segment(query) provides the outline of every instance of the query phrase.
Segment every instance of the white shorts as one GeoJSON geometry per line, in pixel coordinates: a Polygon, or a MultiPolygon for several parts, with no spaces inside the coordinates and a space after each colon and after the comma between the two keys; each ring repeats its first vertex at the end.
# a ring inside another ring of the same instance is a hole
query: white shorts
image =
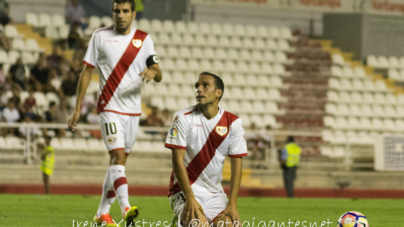
{"type": "Polygon", "coordinates": [[[136,140],[137,133],[139,125],[139,116],[133,116],[123,115],[115,113],[109,112],[102,112],[99,114],[100,118],[100,123],[102,135],[104,141],[109,152],[110,153],[116,150],[121,149],[125,149],[126,154],[129,154],[136,140]]]}
{"type": "MultiPolygon", "coordinates": [[[[204,213],[207,219],[210,223],[214,221],[224,210],[227,206],[228,202],[226,193],[219,193],[217,194],[207,194],[201,195],[195,194],[195,197],[202,207],[205,213],[204,213]]],[[[182,226],[180,219],[185,206],[186,200],[185,196],[184,196],[183,192],[178,192],[170,197],[170,205],[174,213],[174,222],[178,224],[173,227],[178,227],[182,226]]]]}

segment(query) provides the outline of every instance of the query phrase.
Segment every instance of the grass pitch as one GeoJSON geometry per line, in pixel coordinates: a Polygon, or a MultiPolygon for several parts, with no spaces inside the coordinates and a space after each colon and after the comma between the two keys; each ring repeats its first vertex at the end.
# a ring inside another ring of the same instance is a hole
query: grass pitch
{"type": "MultiPolygon", "coordinates": [[[[330,226],[335,227],[339,216],[348,211],[359,211],[366,215],[371,227],[404,226],[404,200],[380,199],[308,199],[266,198],[248,197],[238,199],[238,207],[243,227],[297,227],[311,227],[330,226]]],[[[101,196],[54,195],[19,195],[1,194],[0,199],[0,226],[10,227],[15,226],[62,227],[67,226],[84,227],[85,221],[89,221],[86,226],[92,226],[92,219],[97,209],[101,196]]],[[[172,220],[173,216],[167,197],[131,196],[130,203],[139,207],[140,214],[137,220],[146,222],[143,225],[140,221],[137,227],[161,227],[168,226],[172,220]],[[158,220],[161,224],[157,225],[158,220]]],[[[115,220],[121,220],[120,209],[117,201],[114,202],[110,213],[115,220]]]]}

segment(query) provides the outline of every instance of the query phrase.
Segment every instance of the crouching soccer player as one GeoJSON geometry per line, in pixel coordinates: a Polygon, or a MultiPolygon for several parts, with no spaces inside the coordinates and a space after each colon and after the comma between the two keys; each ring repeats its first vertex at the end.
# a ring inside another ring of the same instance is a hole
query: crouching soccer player
{"type": "Polygon", "coordinates": [[[224,91],[223,81],[217,76],[211,73],[204,72],[199,75],[195,88],[197,105],[177,112],[174,118],[164,146],[170,148],[172,152],[173,172],[171,176],[169,194],[171,207],[174,212],[175,217],[173,222],[175,226],[206,226],[210,224],[222,226],[234,226],[241,225],[237,208],[237,198],[241,180],[242,166],[242,157],[247,155],[246,143],[241,119],[235,115],[222,109],[218,105],[224,91]],[[230,156],[231,164],[231,185],[229,202],[221,184],[223,167],[226,156],[230,156]]]}

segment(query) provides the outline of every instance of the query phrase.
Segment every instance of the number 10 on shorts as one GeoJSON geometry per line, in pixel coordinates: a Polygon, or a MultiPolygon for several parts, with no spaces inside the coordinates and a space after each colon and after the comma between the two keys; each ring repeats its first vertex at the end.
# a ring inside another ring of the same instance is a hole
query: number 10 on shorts
{"type": "Polygon", "coordinates": [[[106,135],[108,136],[109,134],[113,135],[111,134],[115,134],[117,133],[116,124],[113,122],[109,122],[111,123],[105,123],[104,126],[105,124],[106,135]],[[109,124],[109,128],[108,126],[109,124]]]}

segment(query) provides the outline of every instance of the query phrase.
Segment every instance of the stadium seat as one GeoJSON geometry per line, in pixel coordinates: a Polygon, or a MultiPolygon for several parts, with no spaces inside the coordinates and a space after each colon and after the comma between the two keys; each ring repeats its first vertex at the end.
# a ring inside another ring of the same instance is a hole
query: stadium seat
{"type": "Polygon", "coordinates": [[[342,55],[338,53],[334,53],[336,54],[332,54],[332,63],[338,65],[344,65],[345,63],[345,62],[342,55]]]}
{"type": "Polygon", "coordinates": [[[52,92],[48,92],[47,94],[46,92],[46,100],[49,102],[53,101],[57,104],[59,104],[59,99],[56,93],[52,92]]]}
{"type": "Polygon", "coordinates": [[[228,23],[224,23],[223,25],[222,23],[222,29],[223,35],[232,36],[233,36],[234,32],[233,27],[233,25],[228,23]]]}
{"type": "Polygon", "coordinates": [[[254,50],[251,55],[252,59],[252,60],[261,62],[261,61],[265,60],[262,58],[264,58],[260,50],[254,50]]]}
{"type": "Polygon", "coordinates": [[[93,30],[97,29],[101,27],[101,23],[102,23],[100,18],[97,16],[93,15],[89,17],[88,29],[89,28],[93,30]]]}
{"type": "Polygon", "coordinates": [[[291,49],[290,45],[289,45],[288,41],[284,40],[278,40],[277,43],[278,50],[286,51],[290,51],[291,49]]]}
{"type": "Polygon", "coordinates": [[[39,26],[43,27],[52,25],[51,18],[49,14],[45,13],[40,13],[39,16],[39,26]]]}
{"type": "Polygon", "coordinates": [[[160,97],[154,97],[156,96],[152,97],[151,101],[151,105],[154,106],[159,107],[161,109],[165,109],[166,107],[162,98],[160,97]]]}
{"type": "Polygon", "coordinates": [[[383,106],[377,105],[372,105],[372,116],[381,117],[385,116],[384,115],[384,111],[382,107],[383,106]]]}
{"type": "Polygon", "coordinates": [[[255,25],[250,25],[252,24],[248,25],[245,28],[245,35],[251,37],[256,37],[257,35],[257,30],[255,25]]]}
{"type": "Polygon", "coordinates": [[[331,75],[334,76],[339,77],[343,76],[343,74],[340,66],[332,65],[330,71],[331,69],[331,75]]]}
{"type": "Polygon", "coordinates": [[[201,60],[200,63],[200,68],[203,70],[207,69],[211,69],[212,67],[212,66],[210,62],[211,61],[205,60],[201,60]]]}
{"type": "Polygon", "coordinates": [[[202,23],[198,23],[198,29],[199,27],[198,31],[199,33],[205,35],[209,35],[210,33],[210,28],[209,24],[205,22],[200,22],[202,23]]]}
{"type": "Polygon", "coordinates": [[[16,27],[15,26],[11,24],[7,24],[4,28],[4,32],[7,37],[12,38],[23,38],[24,36],[19,34],[16,27]]]}
{"type": "Polygon", "coordinates": [[[149,31],[154,32],[161,32],[163,31],[163,27],[161,21],[162,20],[157,19],[153,19],[150,24],[151,26],[151,30],[149,31]]]}
{"type": "MultiPolygon", "coordinates": [[[[45,36],[48,38],[54,39],[58,39],[59,37],[59,35],[56,28],[51,25],[47,26],[46,25],[45,32],[45,36]]],[[[91,35],[92,31],[91,32],[89,35],[91,35]]]]}
{"type": "Polygon", "coordinates": [[[188,47],[184,46],[182,46],[183,42],[183,40],[180,34],[178,33],[173,33],[171,37],[172,44],[180,46],[182,48],[187,48],[188,50],[188,47]]]}
{"type": "Polygon", "coordinates": [[[371,123],[369,119],[370,118],[365,117],[361,117],[360,120],[360,129],[365,130],[370,130],[371,128],[371,123]]]}
{"type": "Polygon", "coordinates": [[[340,82],[340,90],[344,90],[348,91],[352,90],[352,85],[350,80],[348,79],[340,79],[339,84],[340,82]]]}
{"type": "Polygon", "coordinates": [[[265,114],[263,117],[263,125],[268,126],[268,125],[275,129],[278,129],[282,127],[282,124],[277,122],[274,116],[273,115],[265,114]]]}
{"type": "Polygon", "coordinates": [[[45,51],[44,50],[40,48],[36,40],[34,39],[29,38],[25,40],[25,46],[27,51],[41,52],[45,51]]]}
{"type": "Polygon", "coordinates": [[[138,21],[138,25],[139,29],[143,30],[147,32],[150,32],[151,31],[150,27],[150,23],[148,19],[143,18],[138,21]]]}
{"type": "Polygon", "coordinates": [[[253,109],[252,110],[253,113],[262,114],[263,114],[267,113],[267,109],[265,107],[263,102],[261,101],[253,101],[252,106],[253,109]]]}
{"type": "Polygon", "coordinates": [[[241,44],[242,46],[240,38],[235,36],[231,36],[230,39],[230,46],[236,48],[241,48],[241,44]]]}
{"type": "MultiPolygon", "coordinates": [[[[258,51],[260,50],[264,50],[266,47],[266,45],[264,40],[260,38],[255,38],[255,40],[253,44],[253,48],[255,49],[254,51],[258,50],[258,51]]],[[[262,61],[262,59],[259,59],[259,61],[262,61]]]]}
{"type": "Polygon", "coordinates": [[[240,112],[240,110],[239,103],[237,101],[233,100],[232,100],[228,102],[228,105],[229,111],[236,114],[240,112]]]}
{"type": "Polygon", "coordinates": [[[378,80],[373,84],[375,85],[375,89],[378,91],[385,91],[387,90],[386,83],[385,85],[384,81],[380,80],[378,80]]]}
{"type": "Polygon", "coordinates": [[[179,54],[176,46],[169,46],[167,49],[167,53],[168,57],[175,58],[179,57],[179,54]]]}
{"type": "Polygon", "coordinates": [[[388,64],[389,68],[400,68],[399,58],[398,60],[398,58],[394,56],[390,56],[389,58],[388,56],[388,64]]]}
{"type": "Polygon", "coordinates": [[[226,49],[223,49],[219,48],[221,49],[216,49],[215,56],[217,59],[223,60],[228,59],[227,54],[225,50],[226,49]]]}
{"type": "Polygon", "coordinates": [[[285,39],[289,40],[293,39],[293,37],[291,29],[288,27],[281,27],[280,30],[280,37],[285,39]]]}
{"type": "Polygon", "coordinates": [[[358,66],[354,68],[354,75],[357,77],[365,77],[366,75],[366,73],[363,67],[359,66],[358,66]]]}
{"type": "Polygon", "coordinates": [[[240,51],[239,54],[240,52],[239,57],[240,55],[239,59],[236,60],[243,60],[242,62],[250,61],[251,59],[251,58],[250,54],[248,50],[243,49],[243,50],[240,51]]]}
{"type": "Polygon", "coordinates": [[[257,34],[259,37],[266,38],[268,37],[268,30],[266,26],[260,25],[257,28],[257,34]]]}
{"type": "Polygon", "coordinates": [[[16,38],[12,40],[12,49],[18,51],[23,51],[27,48],[25,48],[25,44],[23,40],[24,39],[16,38]]]}
{"type": "Polygon", "coordinates": [[[52,25],[56,27],[61,27],[66,25],[65,20],[64,15],[56,13],[54,14],[52,14],[52,25]]]}
{"type": "Polygon", "coordinates": [[[243,126],[248,128],[250,126],[251,122],[249,116],[246,114],[240,114],[239,117],[241,119],[242,123],[243,126]]]}
{"type": "Polygon", "coordinates": [[[233,87],[231,90],[229,87],[228,91],[230,95],[231,93],[231,97],[235,99],[244,99],[244,95],[242,91],[239,87],[233,87]]]}
{"type": "MultiPolygon", "coordinates": [[[[0,63],[7,63],[9,62],[7,54],[7,52],[3,50],[0,50],[0,63]]],[[[5,71],[3,67],[3,72],[7,72],[9,71],[5,71]]]]}
{"type": "Polygon", "coordinates": [[[28,12],[27,14],[26,12],[25,19],[25,23],[31,25],[35,27],[39,26],[39,22],[37,14],[28,12]]]}
{"type": "Polygon", "coordinates": [[[241,113],[249,113],[247,114],[255,113],[255,112],[252,105],[250,101],[241,101],[240,103],[240,107],[238,112],[241,113]]]}
{"type": "Polygon", "coordinates": [[[267,39],[266,46],[267,49],[274,51],[278,49],[278,47],[274,40],[272,39],[267,39]]]}
{"type": "Polygon", "coordinates": [[[186,98],[180,97],[182,98],[177,99],[176,102],[178,106],[174,108],[184,109],[190,107],[188,106],[192,106],[191,105],[188,99],[186,98]]]}
{"type": "Polygon", "coordinates": [[[372,55],[368,55],[370,56],[367,56],[366,61],[368,66],[377,67],[379,66],[378,61],[376,57],[377,56],[372,55]]]}
{"type": "Polygon", "coordinates": [[[238,60],[239,58],[239,54],[237,50],[235,49],[229,49],[227,52],[228,59],[231,60],[238,60]]]}
{"type": "Polygon", "coordinates": [[[338,104],[337,108],[338,114],[338,115],[345,116],[349,116],[350,114],[348,107],[346,104],[338,104]]]}
{"type": "MultiPolygon", "coordinates": [[[[102,145],[98,139],[88,139],[87,142],[87,147],[89,151],[103,151],[105,150],[104,146],[100,146],[102,145]]],[[[103,140],[102,143],[104,143],[103,140]]]]}
{"type": "Polygon", "coordinates": [[[371,121],[371,129],[376,130],[383,130],[383,124],[381,120],[382,119],[376,118],[372,118],[371,121]]]}
{"type": "Polygon", "coordinates": [[[114,23],[113,19],[111,17],[107,16],[103,16],[101,19],[101,26],[106,27],[112,26],[114,23]]]}
{"type": "Polygon", "coordinates": [[[339,102],[344,103],[351,103],[352,101],[352,96],[347,92],[342,91],[340,92],[339,93],[339,102]]]}
{"type": "Polygon", "coordinates": [[[391,131],[395,131],[396,126],[395,122],[391,119],[384,119],[382,123],[383,125],[383,129],[386,130],[391,131]]]}
{"type": "Polygon", "coordinates": [[[164,57],[162,58],[167,57],[169,56],[166,52],[166,50],[164,46],[156,45],[155,48],[156,52],[158,56],[159,57],[164,57]]]}
{"type": "Polygon", "coordinates": [[[327,91],[327,100],[330,102],[334,102],[338,103],[339,102],[339,98],[337,92],[333,91],[327,91]]]}
{"type": "Polygon", "coordinates": [[[400,79],[400,75],[399,71],[398,71],[395,69],[389,69],[388,72],[388,77],[389,79],[398,80],[400,79]]]}
{"type": "Polygon", "coordinates": [[[87,144],[87,141],[83,138],[75,138],[74,140],[73,138],[74,148],[75,146],[78,150],[85,151],[91,151],[93,150],[89,150],[89,148],[87,144]]]}
{"type": "Polygon", "coordinates": [[[394,118],[398,116],[397,115],[396,108],[393,106],[387,105],[389,106],[385,106],[384,109],[384,116],[390,117],[394,118]]]}
{"type": "Polygon", "coordinates": [[[67,39],[70,31],[70,28],[67,26],[61,26],[63,27],[59,27],[59,29],[58,34],[59,38],[63,39],[67,39]]]}
{"type": "Polygon", "coordinates": [[[175,21],[175,32],[176,32],[181,34],[186,33],[186,26],[184,21],[178,20],[179,21],[175,21]]]}
{"type": "Polygon", "coordinates": [[[378,59],[378,66],[376,67],[381,68],[389,68],[389,64],[387,58],[384,56],[379,56],[378,59]]]}
{"type": "Polygon", "coordinates": [[[73,143],[73,139],[69,138],[60,138],[60,143],[61,149],[66,150],[78,150],[79,148],[80,147],[76,147],[74,141],[73,143]]]}
{"type": "Polygon", "coordinates": [[[334,135],[333,142],[338,144],[339,143],[343,143],[343,144],[347,142],[347,138],[345,133],[342,131],[338,130],[333,133],[334,135]]]}
{"type": "Polygon", "coordinates": [[[171,111],[176,111],[178,109],[178,105],[176,99],[172,97],[167,97],[163,100],[165,101],[165,106],[164,104],[165,108],[166,108],[171,111]]]}
{"type": "Polygon", "coordinates": [[[233,35],[240,36],[238,37],[242,37],[246,36],[245,29],[244,25],[240,24],[236,24],[235,26],[234,24],[234,31],[233,35]]]}
{"type": "Polygon", "coordinates": [[[10,51],[9,50],[8,56],[8,60],[10,64],[15,64],[17,59],[20,57],[20,53],[16,51],[12,51],[14,50],[10,51]]]}
{"type": "MultiPolygon", "coordinates": [[[[216,35],[219,36],[223,34],[223,30],[222,27],[220,23],[212,23],[210,27],[210,32],[212,35],[216,35]]],[[[225,36],[223,36],[219,38],[225,37],[228,38],[225,36]]]]}
{"type": "Polygon", "coordinates": [[[175,84],[169,84],[167,88],[168,92],[166,96],[176,96],[178,97],[184,95],[182,94],[182,90],[180,86],[181,85],[175,84]]]}
{"type": "Polygon", "coordinates": [[[32,56],[31,52],[22,52],[21,56],[23,64],[32,64],[36,63],[36,59],[34,59],[33,54],[32,56]]]}
{"type": "Polygon", "coordinates": [[[242,40],[242,47],[245,48],[249,49],[256,48],[257,48],[254,44],[251,38],[245,37],[242,40]]]}
{"type": "MultiPolygon", "coordinates": [[[[262,121],[263,123],[263,119],[260,115],[256,114],[252,114],[254,115],[250,115],[249,120],[250,120],[250,124],[253,123],[258,127],[256,128],[263,128],[262,121]]],[[[244,123],[243,121],[243,125],[245,125],[244,123]]]]}
{"type": "Polygon", "coordinates": [[[269,37],[274,39],[281,38],[279,28],[275,26],[270,26],[268,29],[268,35],[269,37]]]}
{"type": "Polygon", "coordinates": [[[169,35],[168,37],[168,34],[164,33],[159,33],[158,37],[156,41],[156,44],[164,45],[168,45],[172,43],[171,42],[169,35]]]}
{"type": "Polygon", "coordinates": [[[333,147],[333,155],[331,156],[336,157],[345,157],[346,153],[346,151],[344,147],[338,146],[337,147],[333,147]]]}

